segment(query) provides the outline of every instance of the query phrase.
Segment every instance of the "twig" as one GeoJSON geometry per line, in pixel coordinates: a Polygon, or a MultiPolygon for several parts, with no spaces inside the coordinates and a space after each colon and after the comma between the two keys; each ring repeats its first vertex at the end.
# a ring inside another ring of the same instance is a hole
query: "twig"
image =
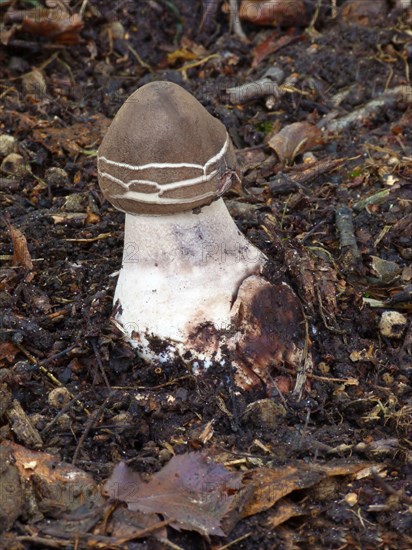
{"type": "MultiPolygon", "coordinates": [[[[318,375],[308,372],[306,376],[311,379],[326,382],[335,383],[339,383],[349,385],[359,385],[359,381],[355,378],[346,378],[348,379],[342,378],[326,377],[318,375]]],[[[292,369],[279,365],[277,365],[276,368],[288,374],[295,375],[296,371],[292,369]]]]}
{"type": "Polygon", "coordinates": [[[108,379],[101,359],[100,354],[97,348],[96,342],[94,337],[90,339],[95,357],[101,374],[106,385],[108,389],[112,389],[108,379]]]}
{"type": "MultiPolygon", "coordinates": [[[[168,519],[160,521],[150,526],[139,531],[128,537],[124,537],[122,538],[116,539],[116,543],[120,545],[133,540],[137,538],[141,538],[145,537],[150,534],[169,525],[175,521],[175,518],[168,518],[168,519]]],[[[181,548],[174,545],[172,548],[181,548]]]]}
{"type": "Polygon", "coordinates": [[[309,372],[313,365],[311,357],[308,352],[309,344],[309,330],[308,321],[305,315],[304,317],[305,327],[305,339],[303,353],[301,363],[296,374],[295,386],[292,393],[300,402],[309,372]]]}
{"type": "Polygon", "coordinates": [[[89,0],[83,0],[82,4],[80,8],[79,13],[80,17],[83,17],[83,15],[85,11],[89,0]]]}
{"type": "Polygon", "coordinates": [[[344,205],[340,204],[337,208],[336,213],[336,225],[339,233],[340,241],[340,247],[342,255],[341,260],[346,272],[351,272],[358,268],[361,261],[361,255],[357,245],[356,237],[355,236],[351,209],[344,205]]]}
{"type": "Polygon", "coordinates": [[[72,407],[74,403],[78,403],[79,401],[78,399],[80,395],[80,393],[79,393],[65,405],[62,408],[52,420],[45,426],[43,430],[41,430],[40,435],[43,436],[47,435],[51,428],[56,424],[60,417],[64,414],[72,407]]]}
{"type": "Polygon", "coordinates": [[[371,471],[372,475],[375,480],[386,493],[392,495],[396,496],[399,500],[409,505],[412,505],[412,498],[405,494],[403,490],[398,491],[386,482],[379,474],[375,467],[372,467],[371,471]]]}
{"type": "Polygon", "coordinates": [[[84,432],[80,438],[77,446],[74,453],[72,461],[72,465],[75,465],[81,448],[87,436],[101,413],[106,406],[109,400],[112,396],[113,392],[111,392],[96,411],[90,415],[85,426],[84,432]]]}
{"type": "Polygon", "coordinates": [[[335,334],[342,334],[340,335],[346,334],[346,331],[338,328],[338,327],[330,325],[328,320],[324,311],[322,300],[322,295],[320,290],[318,286],[316,286],[316,290],[319,306],[319,311],[323,322],[326,329],[335,334]]]}
{"type": "Polygon", "coordinates": [[[141,66],[147,69],[151,72],[153,72],[153,70],[151,66],[143,60],[136,50],[129,44],[127,44],[127,46],[129,50],[141,66]]]}
{"type": "Polygon", "coordinates": [[[216,14],[217,9],[219,0],[202,0],[203,13],[199,29],[200,32],[209,30],[211,26],[211,21],[212,17],[216,14]]]}
{"type": "Polygon", "coordinates": [[[353,209],[358,212],[371,205],[381,204],[385,203],[393,191],[399,189],[399,185],[393,185],[391,188],[385,189],[378,192],[368,197],[357,202],[353,205],[353,209]]]}
{"type": "Polygon", "coordinates": [[[250,532],[228,543],[223,546],[218,547],[216,550],[226,550],[235,544],[236,544],[248,538],[252,535],[252,532],[250,532]]]}
{"type": "Polygon", "coordinates": [[[196,61],[190,62],[177,69],[180,72],[184,72],[188,70],[189,69],[197,67],[202,65],[209,61],[211,59],[218,58],[222,57],[218,54],[211,54],[209,55],[196,61]]]}
{"type": "Polygon", "coordinates": [[[229,0],[230,8],[230,27],[238,38],[245,42],[249,41],[243,30],[239,17],[237,0],[229,0]]]}
{"type": "Polygon", "coordinates": [[[402,102],[408,105],[412,104],[412,86],[401,85],[382,93],[379,97],[372,100],[362,107],[340,118],[330,121],[330,117],[326,117],[318,123],[318,127],[323,128],[329,132],[341,132],[356,124],[362,125],[383,110],[391,109],[395,107],[399,107],[399,103],[402,102]]]}

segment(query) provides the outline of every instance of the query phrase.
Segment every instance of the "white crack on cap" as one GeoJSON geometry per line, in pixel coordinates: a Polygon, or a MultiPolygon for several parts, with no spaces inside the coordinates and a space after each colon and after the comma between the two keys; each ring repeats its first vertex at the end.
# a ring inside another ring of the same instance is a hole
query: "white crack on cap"
{"type": "Polygon", "coordinates": [[[104,138],[98,152],[98,174],[100,186],[106,198],[118,209],[130,214],[168,214],[186,211],[209,204],[229,188],[236,173],[236,160],[233,146],[224,125],[210,114],[190,93],[174,83],[161,81],[146,84],[131,95],[118,112],[104,138]]]}

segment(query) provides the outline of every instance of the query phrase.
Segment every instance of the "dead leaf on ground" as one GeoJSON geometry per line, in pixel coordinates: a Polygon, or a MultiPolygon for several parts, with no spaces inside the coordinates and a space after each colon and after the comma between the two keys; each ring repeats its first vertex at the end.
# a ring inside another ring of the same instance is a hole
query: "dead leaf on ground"
{"type": "Polygon", "coordinates": [[[30,486],[34,492],[37,505],[41,507],[42,512],[53,516],[57,513],[72,512],[81,507],[88,508],[92,507],[94,503],[101,500],[97,485],[91,475],[65,462],[60,462],[58,458],[50,454],[31,450],[10,441],[3,441],[2,445],[10,450],[22,481],[30,486]]]}
{"type": "Polygon", "coordinates": [[[303,0],[243,0],[240,6],[239,15],[241,19],[257,25],[265,25],[275,26],[279,25],[287,27],[298,26],[303,26],[307,24],[307,19],[305,5],[303,0]]]}
{"type": "Polygon", "coordinates": [[[4,342],[0,343],[0,367],[1,367],[8,363],[12,363],[13,362],[15,357],[19,352],[19,350],[13,343],[9,342],[4,342]]]}
{"type": "Polygon", "coordinates": [[[27,240],[23,233],[18,229],[13,226],[10,222],[6,220],[6,222],[12,241],[13,249],[12,266],[20,266],[30,271],[33,269],[33,264],[30,253],[28,249],[27,240]]]}
{"type": "Polygon", "coordinates": [[[33,138],[47,148],[52,154],[63,155],[63,149],[72,154],[76,154],[83,152],[84,148],[98,147],[111,121],[102,115],[97,114],[89,118],[89,123],[80,122],[65,128],[37,128],[33,130],[33,138]]]}
{"type": "Polygon", "coordinates": [[[78,44],[81,40],[79,33],[83,26],[83,21],[79,14],[70,14],[60,3],[58,7],[53,9],[39,8],[24,10],[9,9],[4,18],[4,23],[12,25],[10,29],[3,28],[1,34],[2,43],[6,45],[14,35],[19,31],[37,36],[46,37],[60,44],[69,45],[78,44]]]}
{"type": "Polygon", "coordinates": [[[14,522],[24,510],[24,492],[18,471],[16,467],[13,463],[13,458],[10,449],[0,444],[0,486],[3,490],[0,490],[0,533],[11,528],[14,522]]]}
{"type": "MultiPolygon", "coordinates": [[[[163,469],[156,473],[148,483],[144,482],[138,473],[133,471],[123,461],[117,465],[105,486],[105,491],[110,497],[126,502],[130,510],[134,511],[159,513],[173,519],[172,527],[193,530],[205,535],[213,535],[224,536],[228,519],[236,510],[241,508],[244,501],[251,494],[243,489],[241,473],[228,471],[222,464],[210,461],[201,453],[189,453],[182,455],[174,456],[163,469]]],[[[231,524],[239,519],[231,517],[231,524]]]]}
{"type": "Polygon", "coordinates": [[[376,24],[378,18],[386,16],[387,9],[385,0],[374,0],[372,3],[371,0],[346,0],[340,10],[340,18],[345,21],[351,23],[364,26],[370,26],[376,24]]]}
{"type": "Polygon", "coordinates": [[[253,48],[253,53],[252,68],[257,67],[265,58],[290,44],[302,39],[301,36],[294,36],[284,35],[279,37],[277,33],[272,33],[268,37],[258,44],[253,48]]]}
{"type": "MultiPolygon", "coordinates": [[[[131,511],[125,507],[118,507],[113,512],[105,529],[96,530],[95,533],[98,534],[100,530],[106,534],[110,535],[119,539],[134,538],[134,537],[138,538],[141,531],[145,529],[151,529],[151,527],[159,523],[160,520],[158,514],[146,514],[131,511]]],[[[167,533],[166,526],[153,532],[154,537],[166,539],[167,537],[167,533]]]]}
{"type": "Polygon", "coordinates": [[[245,508],[242,513],[242,517],[247,517],[269,509],[281,499],[294,491],[299,490],[306,489],[314,486],[327,477],[336,476],[353,475],[362,470],[368,465],[364,463],[352,464],[344,464],[340,463],[331,465],[307,464],[300,463],[292,466],[284,466],[277,468],[268,468],[264,467],[245,473],[244,482],[254,484],[254,493],[253,498],[245,508]]]}
{"type": "Polygon", "coordinates": [[[281,499],[277,504],[275,508],[269,512],[269,516],[266,523],[267,527],[273,529],[284,523],[290,519],[290,518],[300,516],[305,514],[303,507],[296,504],[285,499],[281,499]]]}
{"type": "Polygon", "coordinates": [[[270,138],[268,144],[277,154],[281,162],[292,162],[297,155],[314,148],[322,143],[322,133],[320,129],[310,123],[304,122],[296,122],[285,127],[279,132],[270,138]]]}

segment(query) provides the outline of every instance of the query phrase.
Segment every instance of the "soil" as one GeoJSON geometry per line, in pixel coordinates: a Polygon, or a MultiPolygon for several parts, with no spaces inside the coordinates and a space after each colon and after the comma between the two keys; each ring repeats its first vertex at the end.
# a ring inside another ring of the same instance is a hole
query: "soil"
{"type": "MultiPolygon", "coordinates": [[[[256,464],[273,466],[356,461],[377,465],[379,472],[361,479],[338,478],[314,489],[294,492],[291,500],[305,511],[274,528],[270,509],[239,521],[225,539],[167,528],[169,541],[181,548],[218,548],[235,540],[232,549],[273,548],[412,549],[412,327],[411,323],[412,193],[411,96],[384,103],[383,108],[365,114],[355,123],[329,132],[305,157],[299,150],[293,159],[279,159],[268,142],[274,132],[294,122],[307,122],[320,126],[332,112],[337,120],[401,85],[410,95],[411,13],[389,5],[386,17],[373,17],[365,24],[332,17],[330,3],[324,1],[312,32],[302,26],[281,29],[242,24],[250,43],[244,43],[230,31],[228,16],[220,6],[201,30],[202,2],[185,0],[110,3],[92,0],[83,13],[84,26],[68,42],[18,31],[0,51],[0,132],[15,137],[15,151],[24,158],[25,167],[4,166],[0,182],[0,382],[19,403],[43,438],[41,449],[91,474],[97,482],[107,479],[120,459],[145,475],[159,471],[172,455],[203,449],[244,461],[240,469],[256,464]],[[305,373],[303,392],[295,393],[297,366],[281,364],[273,367],[279,391],[260,384],[249,390],[236,387],[231,366],[216,366],[196,377],[183,362],[149,365],[139,358],[110,320],[117,273],[122,261],[124,216],[104,200],[97,183],[96,152],[108,124],[128,96],[142,84],[158,79],[170,80],[187,88],[212,114],[224,122],[238,150],[243,181],[224,197],[241,231],[270,258],[271,277],[288,282],[300,298],[306,316],[313,369],[305,373]],[[259,79],[274,65],[294,81],[273,103],[262,97],[231,105],[226,89],[259,79]],[[247,405],[266,398],[285,407],[275,425],[244,416],[247,405]],[[65,422],[54,421],[62,407],[49,397],[58,383],[77,398],[65,412],[65,422]],[[287,36],[291,41],[252,65],[256,46],[271,36],[272,42],[287,36]],[[386,310],[403,315],[388,335],[379,324],[386,310]],[[17,228],[27,240],[29,259],[16,249],[20,237],[11,237],[17,228]],[[212,438],[204,440],[198,435],[211,422],[212,438]],[[353,221],[352,225],[339,229],[343,214],[353,221]],[[314,161],[312,178],[299,179],[314,161]],[[99,413],[90,426],[86,410],[99,413]],[[355,244],[344,239],[345,231],[353,235],[355,244]],[[276,186],[282,174],[284,187],[276,186]],[[327,163],[342,158],[335,167],[327,163]]],[[[13,537],[33,535],[34,523],[27,512],[16,521],[1,544],[11,548],[13,537]]],[[[0,408],[0,437],[31,447],[11,429],[6,409],[0,408]]],[[[128,548],[160,548],[164,544],[151,537],[128,543],[128,548]]],[[[16,540],[14,548],[44,548],[45,542],[16,540]]]]}

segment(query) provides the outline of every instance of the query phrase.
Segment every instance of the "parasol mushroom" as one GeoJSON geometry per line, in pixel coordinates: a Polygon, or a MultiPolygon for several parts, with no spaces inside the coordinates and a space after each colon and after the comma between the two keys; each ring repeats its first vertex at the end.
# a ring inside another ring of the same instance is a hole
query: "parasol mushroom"
{"type": "Polygon", "coordinates": [[[234,149],[224,125],[210,114],[192,95],[176,84],[156,81],[145,85],[131,95],[118,112],[103,140],[98,152],[98,171],[99,183],[106,198],[116,208],[125,212],[125,242],[122,265],[114,297],[114,321],[143,357],[151,361],[171,360],[178,356],[197,365],[207,366],[214,360],[222,360],[225,350],[248,379],[248,385],[265,376],[268,361],[280,360],[302,351],[303,347],[296,344],[296,332],[301,333],[301,309],[298,300],[288,285],[275,287],[261,276],[267,258],[244,237],[229,214],[221,196],[238,177],[234,149]],[[279,300],[288,302],[288,313],[285,320],[279,300]]]}

